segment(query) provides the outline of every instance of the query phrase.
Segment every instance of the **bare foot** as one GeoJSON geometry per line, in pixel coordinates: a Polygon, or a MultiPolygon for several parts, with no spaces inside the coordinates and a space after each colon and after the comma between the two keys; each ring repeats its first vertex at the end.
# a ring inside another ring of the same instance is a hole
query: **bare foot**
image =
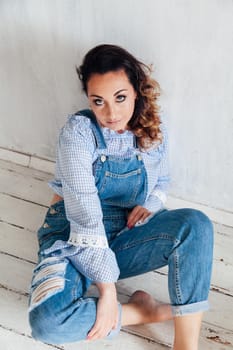
{"type": "Polygon", "coordinates": [[[129,305],[132,304],[134,305],[141,317],[141,323],[145,323],[162,322],[173,318],[170,305],[168,304],[161,303],[157,301],[149,294],[143,291],[139,290],[135,292],[134,292],[128,301],[129,305]]]}

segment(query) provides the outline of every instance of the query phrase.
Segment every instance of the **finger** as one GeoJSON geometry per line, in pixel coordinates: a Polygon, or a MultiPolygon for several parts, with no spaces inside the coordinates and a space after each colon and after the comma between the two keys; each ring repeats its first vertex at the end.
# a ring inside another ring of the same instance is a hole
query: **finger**
{"type": "Polygon", "coordinates": [[[147,212],[143,213],[143,214],[140,220],[140,221],[144,222],[146,218],[147,218],[152,214],[150,212],[147,212]]]}
{"type": "Polygon", "coordinates": [[[89,334],[87,338],[89,340],[95,340],[104,338],[108,335],[111,330],[112,329],[108,329],[104,328],[102,329],[100,329],[90,337],[89,334]]]}
{"type": "Polygon", "coordinates": [[[88,334],[87,337],[88,340],[93,340],[100,339],[106,336],[111,330],[111,325],[109,324],[105,325],[104,327],[97,323],[91,330],[88,334]]]}
{"type": "Polygon", "coordinates": [[[89,340],[93,340],[100,339],[102,337],[103,331],[101,329],[97,329],[94,333],[90,333],[87,335],[87,339],[89,340]]]}
{"type": "Polygon", "coordinates": [[[140,211],[140,207],[138,206],[134,207],[133,209],[128,216],[128,220],[132,220],[138,213],[140,211]]]}
{"type": "Polygon", "coordinates": [[[132,225],[136,223],[137,220],[139,220],[141,213],[140,215],[141,208],[137,206],[137,207],[134,208],[128,217],[127,225],[128,223],[128,225],[132,225]]]}
{"type": "Polygon", "coordinates": [[[144,222],[147,217],[150,216],[151,213],[148,211],[140,211],[129,223],[128,221],[128,225],[132,227],[135,226],[136,223],[140,224],[144,222]]]}
{"type": "Polygon", "coordinates": [[[112,328],[113,329],[117,329],[118,323],[118,321],[116,321],[112,328]]]}
{"type": "Polygon", "coordinates": [[[91,340],[95,337],[99,330],[97,328],[93,328],[87,335],[87,339],[90,340],[91,340]]]}
{"type": "Polygon", "coordinates": [[[133,217],[132,216],[128,222],[130,226],[131,225],[134,226],[137,222],[143,219],[144,215],[145,214],[146,214],[144,210],[139,210],[133,217]]]}
{"type": "Polygon", "coordinates": [[[101,328],[99,323],[100,322],[96,321],[93,327],[87,335],[88,338],[92,338],[99,332],[101,328]]]}

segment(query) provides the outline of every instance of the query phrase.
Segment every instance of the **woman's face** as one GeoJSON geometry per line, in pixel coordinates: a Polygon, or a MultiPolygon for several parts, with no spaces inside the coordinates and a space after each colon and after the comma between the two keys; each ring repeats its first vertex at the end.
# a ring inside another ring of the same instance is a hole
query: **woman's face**
{"type": "Polygon", "coordinates": [[[124,70],[120,70],[118,71],[111,71],[104,74],[95,73],[90,78],[87,84],[87,94],[90,104],[90,106],[96,117],[98,122],[102,127],[106,127],[115,131],[119,131],[120,132],[127,129],[127,125],[133,114],[135,106],[136,93],[127,76],[124,70]]]}

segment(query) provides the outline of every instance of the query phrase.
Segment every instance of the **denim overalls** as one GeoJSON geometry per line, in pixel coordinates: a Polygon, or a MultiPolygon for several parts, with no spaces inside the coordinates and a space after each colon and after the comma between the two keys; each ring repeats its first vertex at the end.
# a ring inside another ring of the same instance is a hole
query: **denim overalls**
{"type": "MultiPolygon", "coordinates": [[[[92,119],[92,129],[95,137],[97,150],[99,156],[93,166],[93,170],[103,213],[103,221],[108,240],[111,241],[115,235],[120,233],[121,230],[125,228],[129,211],[137,205],[143,205],[146,199],[147,193],[147,176],[145,167],[140,153],[130,158],[125,158],[113,156],[107,156],[102,154],[101,150],[106,149],[106,146],[104,138],[100,128],[95,119],[92,119]]],[[[134,146],[137,150],[137,141],[135,136],[134,141],[134,146]]]]}
{"type": "MultiPolygon", "coordinates": [[[[142,274],[169,265],[168,285],[173,315],[178,316],[208,309],[208,296],[212,265],[213,237],[213,226],[207,216],[201,212],[193,209],[161,210],[144,223],[131,229],[126,228],[128,211],[137,205],[143,205],[147,195],[147,176],[143,161],[139,152],[131,158],[124,159],[105,155],[101,152],[106,146],[103,135],[96,121],[92,119],[91,125],[95,137],[98,154],[98,158],[94,164],[93,170],[103,213],[103,220],[110,248],[114,251],[120,271],[120,279],[142,274]]],[[[34,271],[30,296],[29,318],[33,337],[48,343],[59,344],[83,340],[95,323],[97,302],[97,297],[85,297],[85,293],[92,282],[75,269],[69,258],[52,252],[46,255],[45,251],[58,240],[68,241],[70,231],[63,200],[50,206],[45,218],[45,224],[38,230],[38,236],[40,248],[39,255],[39,263],[34,271]]],[[[119,333],[121,325],[121,306],[119,302],[119,320],[117,329],[110,332],[109,337],[119,333]]]]}

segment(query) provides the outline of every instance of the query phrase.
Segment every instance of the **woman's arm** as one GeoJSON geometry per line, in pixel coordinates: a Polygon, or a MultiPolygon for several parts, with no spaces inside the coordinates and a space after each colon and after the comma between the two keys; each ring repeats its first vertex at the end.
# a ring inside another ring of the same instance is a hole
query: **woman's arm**
{"type": "Polygon", "coordinates": [[[97,312],[95,324],[91,330],[88,334],[87,339],[92,340],[100,339],[106,337],[112,329],[116,329],[117,327],[119,316],[118,308],[117,295],[116,291],[115,284],[111,283],[95,283],[99,291],[99,296],[97,308],[97,312]]]}
{"type": "MultiPolygon", "coordinates": [[[[134,227],[136,224],[140,224],[144,222],[149,217],[163,208],[167,198],[167,191],[169,187],[170,179],[169,172],[168,149],[168,139],[166,130],[164,124],[162,124],[161,127],[163,135],[163,140],[162,144],[160,144],[156,153],[158,152],[160,161],[159,160],[157,174],[158,172],[158,177],[153,189],[149,195],[145,203],[141,206],[137,206],[133,208],[128,217],[127,226],[130,228],[134,227]]],[[[153,150],[151,156],[151,158],[153,154],[153,150]]],[[[158,154],[155,155],[158,157],[158,154]]]]}
{"type": "Polygon", "coordinates": [[[113,283],[117,281],[119,275],[119,271],[114,252],[109,248],[102,219],[102,211],[93,173],[92,167],[94,147],[94,140],[90,125],[89,119],[81,116],[72,116],[61,131],[58,145],[56,169],[57,167],[57,176],[62,184],[62,193],[65,205],[66,215],[70,223],[70,234],[69,241],[63,247],[63,255],[69,256],[73,263],[79,271],[94,282],[104,282],[113,283]]]}
{"type": "Polygon", "coordinates": [[[169,159],[168,152],[168,135],[164,124],[161,124],[161,128],[163,136],[162,144],[159,145],[158,150],[160,157],[160,161],[158,165],[158,178],[152,191],[143,206],[145,208],[151,212],[156,212],[163,208],[165,203],[167,199],[167,193],[170,183],[169,159]]]}

